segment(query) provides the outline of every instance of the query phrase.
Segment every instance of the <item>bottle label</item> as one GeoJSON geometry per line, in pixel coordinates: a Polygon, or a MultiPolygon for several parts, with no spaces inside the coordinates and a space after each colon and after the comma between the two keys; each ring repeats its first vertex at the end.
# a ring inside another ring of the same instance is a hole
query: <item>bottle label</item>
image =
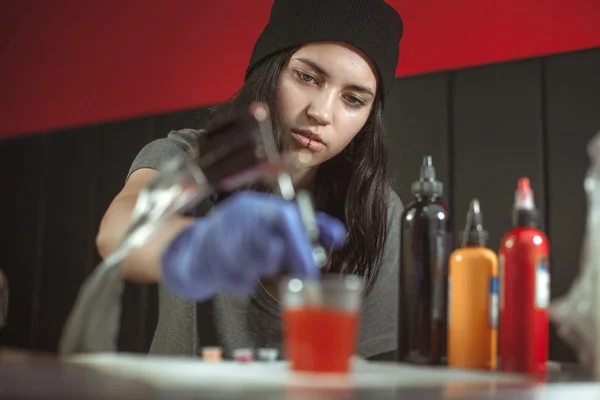
{"type": "Polygon", "coordinates": [[[536,266],[536,279],[535,302],[535,307],[539,309],[547,309],[549,305],[550,299],[550,277],[548,265],[548,259],[545,257],[540,260],[536,266]]]}
{"type": "Polygon", "coordinates": [[[494,329],[498,329],[499,311],[499,291],[498,278],[493,276],[490,280],[489,295],[489,322],[490,328],[494,329]]]}
{"type": "Polygon", "coordinates": [[[450,327],[451,315],[451,302],[452,296],[451,287],[452,289],[451,282],[451,277],[448,277],[447,281],[448,283],[448,292],[447,311],[447,325],[448,329],[450,327]]]}
{"type": "Polygon", "coordinates": [[[500,254],[498,258],[498,272],[499,294],[499,307],[500,309],[504,309],[504,290],[505,284],[504,273],[504,269],[505,259],[503,254],[500,254]]]}

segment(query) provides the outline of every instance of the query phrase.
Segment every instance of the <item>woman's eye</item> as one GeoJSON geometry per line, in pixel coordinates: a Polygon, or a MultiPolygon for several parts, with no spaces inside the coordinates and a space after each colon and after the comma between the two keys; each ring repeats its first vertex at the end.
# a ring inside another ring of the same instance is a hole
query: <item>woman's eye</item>
{"type": "Polygon", "coordinates": [[[350,95],[346,97],[348,104],[352,107],[356,107],[356,108],[360,107],[364,105],[364,101],[356,96],[350,95]]]}
{"type": "Polygon", "coordinates": [[[299,79],[306,83],[311,83],[315,82],[315,78],[312,75],[304,73],[300,71],[296,71],[296,73],[299,79]]]}

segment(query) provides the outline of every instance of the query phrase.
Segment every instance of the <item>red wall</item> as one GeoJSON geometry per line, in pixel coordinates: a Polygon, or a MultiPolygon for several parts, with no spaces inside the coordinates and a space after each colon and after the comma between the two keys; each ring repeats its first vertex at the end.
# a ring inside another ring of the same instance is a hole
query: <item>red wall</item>
{"type": "MultiPolygon", "coordinates": [[[[206,105],[225,100],[241,85],[244,70],[254,41],[267,21],[271,0],[118,0],[96,1],[68,0],[0,0],[0,137],[41,131],[206,105]]],[[[388,1],[400,11],[406,24],[398,75],[405,76],[596,47],[600,47],[600,0],[393,0],[388,1]]]]}

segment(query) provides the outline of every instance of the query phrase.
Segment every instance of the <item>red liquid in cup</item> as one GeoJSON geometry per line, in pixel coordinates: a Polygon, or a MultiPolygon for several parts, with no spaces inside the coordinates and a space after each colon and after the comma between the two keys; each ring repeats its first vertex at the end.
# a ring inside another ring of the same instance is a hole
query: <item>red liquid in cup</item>
{"type": "Polygon", "coordinates": [[[324,308],[298,308],[284,311],[283,320],[286,355],[291,364],[291,369],[295,371],[331,373],[348,373],[350,369],[350,359],[354,353],[357,333],[358,317],[357,313],[350,313],[324,308]]]}

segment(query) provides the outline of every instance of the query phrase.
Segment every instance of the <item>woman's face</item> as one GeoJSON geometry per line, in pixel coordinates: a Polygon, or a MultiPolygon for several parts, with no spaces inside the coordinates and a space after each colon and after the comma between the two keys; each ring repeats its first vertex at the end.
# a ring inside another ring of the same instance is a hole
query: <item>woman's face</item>
{"type": "Polygon", "coordinates": [[[342,151],[363,127],[369,116],[377,94],[377,80],[374,66],[364,54],[350,45],[338,43],[323,42],[305,45],[296,51],[282,70],[278,79],[276,97],[276,107],[290,151],[310,150],[312,154],[311,166],[316,166],[330,159],[342,151]]]}

